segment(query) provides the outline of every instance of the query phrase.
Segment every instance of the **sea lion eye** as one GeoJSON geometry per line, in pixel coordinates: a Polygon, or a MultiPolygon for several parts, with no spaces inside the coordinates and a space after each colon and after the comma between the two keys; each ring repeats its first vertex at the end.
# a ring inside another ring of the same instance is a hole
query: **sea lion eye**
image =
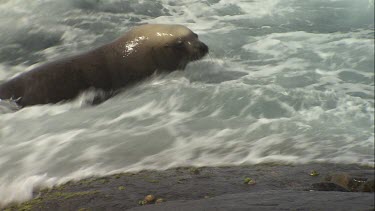
{"type": "Polygon", "coordinates": [[[185,46],[184,42],[182,40],[178,40],[173,46],[173,47],[178,48],[184,48],[185,46]]]}

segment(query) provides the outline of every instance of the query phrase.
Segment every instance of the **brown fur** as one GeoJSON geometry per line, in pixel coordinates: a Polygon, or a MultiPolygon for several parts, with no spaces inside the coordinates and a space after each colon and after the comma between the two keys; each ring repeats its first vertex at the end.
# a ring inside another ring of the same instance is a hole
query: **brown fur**
{"type": "Polygon", "coordinates": [[[198,39],[197,35],[184,26],[178,25],[149,24],[136,27],[131,30],[123,36],[111,43],[85,53],[67,58],[48,63],[26,72],[0,85],[0,99],[15,99],[20,106],[27,106],[39,104],[55,103],[74,98],[83,91],[91,88],[100,89],[106,91],[113,91],[125,86],[131,85],[153,74],[156,70],[161,71],[171,71],[184,68],[188,62],[202,58],[208,51],[208,47],[198,39]]]}

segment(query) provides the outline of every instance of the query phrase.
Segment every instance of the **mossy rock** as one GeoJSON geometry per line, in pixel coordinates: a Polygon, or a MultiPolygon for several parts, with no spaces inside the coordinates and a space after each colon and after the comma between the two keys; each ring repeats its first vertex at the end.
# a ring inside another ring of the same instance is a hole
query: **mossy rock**
{"type": "Polygon", "coordinates": [[[369,180],[366,178],[360,178],[354,177],[348,174],[342,173],[338,173],[340,174],[336,174],[330,175],[326,177],[326,181],[328,181],[336,184],[341,186],[350,191],[355,192],[374,192],[374,180],[369,180]]]}
{"type": "Polygon", "coordinates": [[[371,180],[367,181],[361,186],[360,191],[365,192],[375,192],[375,185],[374,180],[371,180]]]}
{"type": "Polygon", "coordinates": [[[44,210],[43,208],[44,204],[50,201],[58,200],[62,200],[62,201],[80,197],[88,196],[97,194],[100,191],[92,191],[72,192],[66,192],[57,191],[53,192],[50,192],[45,194],[41,197],[35,198],[26,202],[20,204],[16,204],[11,206],[4,210],[11,211],[23,211],[40,210],[44,210]]]}

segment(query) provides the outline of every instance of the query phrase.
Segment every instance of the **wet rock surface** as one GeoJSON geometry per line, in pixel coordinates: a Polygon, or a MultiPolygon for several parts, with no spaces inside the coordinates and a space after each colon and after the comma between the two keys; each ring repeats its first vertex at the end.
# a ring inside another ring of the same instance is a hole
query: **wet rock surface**
{"type": "Polygon", "coordinates": [[[317,164],[299,165],[295,166],[289,165],[263,164],[261,165],[221,167],[184,168],[178,168],[161,171],[143,171],[135,173],[125,173],[97,178],[90,178],[68,183],[49,189],[35,190],[33,199],[24,203],[11,205],[4,209],[8,211],[13,210],[126,210],[258,210],[368,210],[374,209],[374,168],[351,165],[317,164]],[[150,203],[138,203],[150,196],[154,197],[150,203]],[[249,178],[257,183],[250,184],[243,182],[249,178]],[[320,174],[311,175],[312,170],[320,174]]]}
{"type": "Polygon", "coordinates": [[[158,205],[150,205],[146,207],[140,207],[129,209],[133,211],[172,211],[176,210],[180,211],[201,210],[210,211],[253,210],[372,210],[374,206],[373,199],[373,195],[361,193],[352,193],[336,192],[334,193],[326,192],[288,191],[271,191],[253,192],[237,194],[232,194],[224,195],[204,200],[204,199],[188,201],[176,201],[158,205]]]}

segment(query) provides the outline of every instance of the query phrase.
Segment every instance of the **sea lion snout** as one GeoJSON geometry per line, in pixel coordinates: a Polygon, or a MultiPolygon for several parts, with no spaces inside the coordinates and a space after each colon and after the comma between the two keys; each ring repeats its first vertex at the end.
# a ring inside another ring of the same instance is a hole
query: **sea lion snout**
{"type": "Polygon", "coordinates": [[[198,40],[196,40],[193,45],[192,47],[192,51],[193,51],[190,57],[190,60],[193,61],[201,59],[203,57],[208,54],[209,50],[209,47],[204,43],[198,40]]]}
{"type": "Polygon", "coordinates": [[[199,41],[198,44],[197,48],[198,48],[200,54],[200,58],[204,57],[207,53],[208,55],[209,50],[208,46],[204,43],[199,41]]]}
{"type": "Polygon", "coordinates": [[[198,47],[199,49],[204,55],[208,53],[209,52],[209,48],[208,47],[205,43],[201,42],[200,42],[198,47]]]}

